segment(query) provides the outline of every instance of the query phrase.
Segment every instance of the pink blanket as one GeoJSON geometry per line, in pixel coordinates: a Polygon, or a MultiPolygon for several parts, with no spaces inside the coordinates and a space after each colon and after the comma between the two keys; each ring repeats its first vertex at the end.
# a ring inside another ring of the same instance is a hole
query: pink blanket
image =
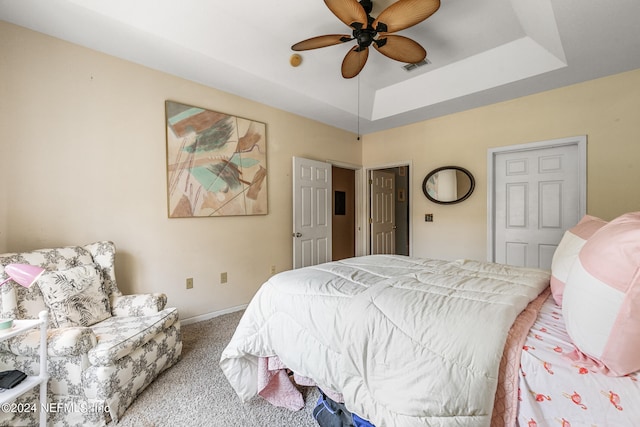
{"type": "Polygon", "coordinates": [[[541,307],[549,296],[551,289],[547,288],[521,312],[509,331],[499,369],[498,386],[496,391],[491,423],[491,427],[496,427],[500,426],[511,427],[516,425],[518,402],[519,378],[518,372],[520,365],[521,353],[528,333],[537,318],[541,307]]]}
{"type": "MultiPolygon", "coordinates": [[[[258,359],[258,394],[273,405],[296,411],[304,408],[304,400],[296,384],[303,386],[316,386],[315,382],[309,378],[295,374],[290,375],[286,367],[276,355],[269,357],[262,357],[258,359]]],[[[330,390],[322,389],[325,394],[335,401],[340,402],[344,401],[341,394],[330,390]]]]}
{"type": "Polygon", "coordinates": [[[277,356],[266,358],[262,357],[258,359],[258,385],[259,395],[275,406],[283,407],[292,410],[300,410],[304,405],[304,401],[302,395],[295,385],[290,379],[286,368],[277,356]]]}

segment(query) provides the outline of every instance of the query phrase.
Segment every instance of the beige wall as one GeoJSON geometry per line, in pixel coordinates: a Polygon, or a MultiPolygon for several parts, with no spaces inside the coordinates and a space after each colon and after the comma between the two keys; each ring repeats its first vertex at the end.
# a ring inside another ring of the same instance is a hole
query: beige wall
{"type": "Polygon", "coordinates": [[[117,279],[124,292],[164,292],[185,318],[217,311],[247,303],[260,284],[267,279],[272,265],[279,271],[292,267],[291,236],[291,157],[301,156],[322,160],[329,158],[351,164],[361,164],[361,145],[352,134],[313,121],[8,24],[0,22],[0,156],[0,253],[63,245],[82,244],[104,239],[113,240],[117,247],[117,279]],[[168,99],[257,120],[267,123],[269,211],[267,216],[187,219],[167,219],[164,101],[168,99]],[[229,284],[219,285],[220,272],[228,272],[229,284]],[[186,277],[194,277],[194,289],[185,290],[186,277]]]}
{"type": "Polygon", "coordinates": [[[366,167],[409,159],[413,162],[412,187],[413,255],[450,259],[462,257],[486,260],[487,224],[487,148],[533,142],[587,134],[588,168],[587,213],[609,220],[624,212],[640,210],[640,129],[640,69],[617,75],[442,117],[398,128],[367,135],[363,139],[363,161],[366,167]],[[476,190],[466,202],[454,205],[439,205],[431,203],[422,193],[421,187],[424,176],[433,169],[444,165],[458,165],[469,169],[476,178],[476,190]],[[424,223],[424,213],[434,213],[434,223],[424,223]]]}

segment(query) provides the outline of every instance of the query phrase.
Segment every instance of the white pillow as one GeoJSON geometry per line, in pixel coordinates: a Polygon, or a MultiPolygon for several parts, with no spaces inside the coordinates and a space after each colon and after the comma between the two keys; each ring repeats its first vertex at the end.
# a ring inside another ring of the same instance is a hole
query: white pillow
{"type": "Polygon", "coordinates": [[[103,287],[100,272],[94,265],[83,265],[66,270],[45,272],[38,278],[38,283],[46,304],[49,307],[53,323],[59,327],[82,326],[90,326],[111,316],[111,309],[108,297],[103,287]]]}
{"type": "Polygon", "coordinates": [[[590,215],[585,215],[575,226],[566,231],[554,254],[552,261],[550,283],[553,297],[557,305],[562,306],[563,295],[566,281],[572,267],[578,257],[579,252],[589,238],[599,229],[608,222],[590,215]]]}
{"type": "Polygon", "coordinates": [[[566,284],[562,309],[568,333],[579,350],[604,364],[612,375],[621,376],[640,370],[640,211],[623,215],[613,220],[598,230],[589,238],[580,251],[577,261],[571,270],[566,284]]]}

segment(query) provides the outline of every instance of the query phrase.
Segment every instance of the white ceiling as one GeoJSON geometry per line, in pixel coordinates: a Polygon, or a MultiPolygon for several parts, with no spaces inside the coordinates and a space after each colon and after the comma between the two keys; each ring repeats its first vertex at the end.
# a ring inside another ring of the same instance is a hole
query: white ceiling
{"type": "MultiPolygon", "coordinates": [[[[441,0],[441,8],[424,22],[398,33],[418,41],[428,52],[429,65],[407,73],[400,64],[371,49],[368,62],[358,77],[346,80],[341,77],[340,68],[344,56],[355,42],[302,52],[303,63],[296,69],[289,64],[292,44],[311,37],[327,34],[350,34],[350,30],[318,0],[0,0],[0,19],[112,55],[348,130],[365,134],[633,69],[640,68],[640,0],[441,0]]],[[[376,16],[393,0],[374,0],[372,16],[376,16]]]]}

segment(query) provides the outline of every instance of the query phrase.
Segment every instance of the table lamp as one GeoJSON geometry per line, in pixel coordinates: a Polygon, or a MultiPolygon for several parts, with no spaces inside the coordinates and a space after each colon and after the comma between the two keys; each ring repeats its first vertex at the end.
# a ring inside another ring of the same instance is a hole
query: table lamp
{"type": "Polygon", "coordinates": [[[4,271],[10,277],[0,284],[1,286],[10,280],[13,280],[17,283],[26,288],[29,288],[40,276],[44,271],[46,270],[40,267],[27,264],[10,264],[5,267],[4,271]]]}

